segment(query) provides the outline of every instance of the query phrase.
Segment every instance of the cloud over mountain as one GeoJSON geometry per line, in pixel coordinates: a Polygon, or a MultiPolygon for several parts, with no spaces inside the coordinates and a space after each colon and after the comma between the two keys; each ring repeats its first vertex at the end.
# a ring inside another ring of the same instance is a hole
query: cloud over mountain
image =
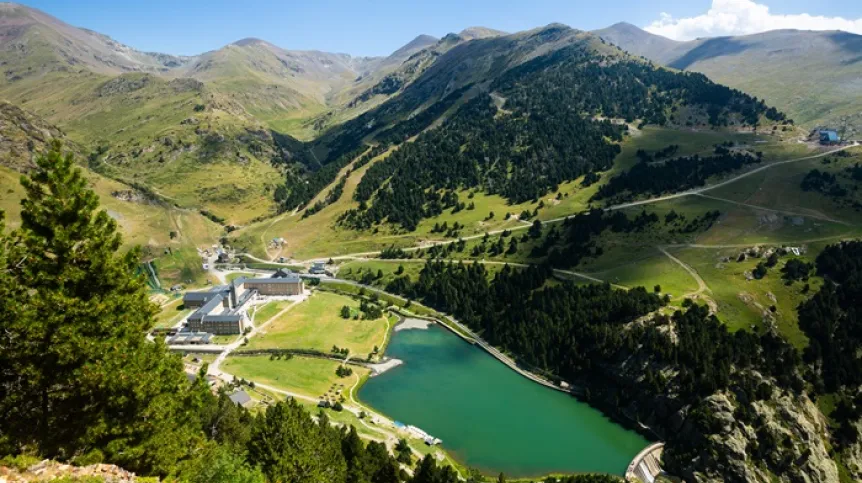
{"type": "Polygon", "coordinates": [[[675,18],[667,13],[662,13],[660,18],[645,28],[648,32],[677,40],[689,40],[701,37],[710,37],[732,35],[742,35],[782,29],[815,30],[841,30],[862,35],[862,19],[848,19],[840,17],[812,16],[806,13],[787,15],[779,15],[771,13],[768,6],[751,0],[713,0],[711,8],[704,14],[686,18],[675,18]]]}

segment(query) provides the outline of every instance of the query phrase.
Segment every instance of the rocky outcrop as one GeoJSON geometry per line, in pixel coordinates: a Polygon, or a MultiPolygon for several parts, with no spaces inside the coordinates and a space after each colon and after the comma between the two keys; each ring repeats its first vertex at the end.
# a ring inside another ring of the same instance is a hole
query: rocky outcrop
{"type": "MultiPolygon", "coordinates": [[[[599,378],[574,381],[587,389],[586,398],[590,402],[644,433],[666,443],[663,461],[664,469],[688,482],[772,482],[830,483],[839,481],[839,468],[833,453],[834,447],[827,420],[807,395],[783,388],[773,380],[753,371],[737,371],[729,388],[704,397],[685,400],[679,395],[679,373],[673,366],[658,363],[645,351],[636,350],[620,359],[617,364],[602,367],[599,378]]],[[[862,444],[858,444],[843,454],[841,463],[858,479],[862,444]]]]}
{"type": "Polygon", "coordinates": [[[123,483],[139,481],[135,474],[113,465],[97,464],[79,467],[48,460],[44,460],[25,469],[20,469],[0,466],[0,482],[16,483],[50,481],[56,480],[65,481],[102,481],[106,483],[123,483]]]}
{"type": "Polygon", "coordinates": [[[692,461],[682,476],[691,481],[718,482],[732,481],[747,482],[762,482],[785,481],[812,483],[838,481],[838,467],[829,454],[825,421],[815,405],[806,397],[795,397],[776,390],[772,398],[751,404],[752,412],[749,416],[741,416],[739,408],[742,403],[734,394],[718,393],[706,398],[701,406],[702,414],[708,415],[709,432],[705,433],[701,424],[690,420],[680,433],[677,445],[703,438],[707,440],[706,449],[692,461]]]}
{"type": "MultiPolygon", "coordinates": [[[[35,115],[12,104],[0,101],[0,165],[20,171],[25,171],[35,166],[33,162],[34,156],[45,151],[49,143],[55,139],[65,140],[64,134],[60,129],[35,115]]],[[[74,151],[76,147],[65,141],[66,147],[74,151]]]]}
{"type": "Polygon", "coordinates": [[[153,77],[149,75],[130,74],[116,77],[106,82],[99,87],[98,94],[99,97],[105,97],[130,93],[144,88],[153,82],[153,77]]]}

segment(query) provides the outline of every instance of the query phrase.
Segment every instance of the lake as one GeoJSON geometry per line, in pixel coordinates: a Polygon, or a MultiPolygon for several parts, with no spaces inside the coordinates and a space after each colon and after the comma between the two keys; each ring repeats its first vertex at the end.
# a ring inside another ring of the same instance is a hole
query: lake
{"type": "Polygon", "coordinates": [[[404,364],[368,380],[359,392],[360,399],[389,417],[406,424],[417,426],[435,437],[443,440],[443,448],[468,467],[477,468],[488,474],[504,473],[512,477],[533,477],[556,473],[600,472],[622,475],[633,457],[650,443],[641,436],[611,421],[600,412],[566,394],[544,387],[521,376],[479,348],[470,344],[438,325],[426,328],[396,331],[386,351],[387,356],[403,360],[404,364]]]}

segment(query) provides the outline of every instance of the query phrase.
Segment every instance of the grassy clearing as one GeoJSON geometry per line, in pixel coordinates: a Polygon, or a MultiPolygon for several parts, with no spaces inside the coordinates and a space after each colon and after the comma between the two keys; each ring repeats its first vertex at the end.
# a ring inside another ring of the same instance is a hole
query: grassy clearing
{"type": "MultiPolygon", "coordinates": [[[[154,260],[163,285],[171,285],[175,283],[185,283],[190,280],[194,283],[201,283],[206,277],[196,247],[208,246],[218,241],[223,229],[195,211],[180,209],[169,205],[146,202],[122,201],[111,194],[116,192],[129,191],[131,187],[82,168],[91,188],[99,197],[101,207],[115,220],[122,235],[124,249],[141,245],[145,260],[154,260]]],[[[20,201],[24,195],[19,183],[19,173],[0,166],[0,207],[6,214],[8,228],[14,228],[20,225],[20,201]]]]}
{"type": "Polygon", "coordinates": [[[432,309],[413,303],[408,304],[407,302],[399,297],[390,294],[372,291],[356,285],[342,282],[326,281],[321,287],[325,290],[330,290],[334,292],[351,296],[370,298],[374,296],[392,306],[399,307],[403,312],[429,317],[436,317],[440,315],[432,309]]]}
{"type": "Polygon", "coordinates": [[[182,303],[182,298],[179,297],[162,306],[160,311],[155,318],[155,327],[158,328],[172,327],[183,318],[193,312],[193,310],[185,308],[182,303]]]}
{"type": "MultiPolygon", "coordinates": [[[[804,282],[797,282],[787,286],[779,271],[792,256],[782,256],[777,266],[770,269],[768,275],[760,280],[747,280],[745,272],[751,272],[762,259],[750,258],[742,262],[736,262],[741,249],[699,249],[687,248],[672,251],[673,254],[696,270],[710,288],[710,295],[718,305],[718,315],[732,330],[745,329],[754,329],[760,332],[773,321],[777,330],[793,345],[800,348],[805,347],[808,342],[803,332],[798,328],[797,306],[810,295],[818,290],[822,282],[819,278],[813,277],[809,280],[810,290],[808,295],[803,293],[804,282]],[[776,313],[769,311],[772,306],[776,307],[776,313]]],[[[808,260],[814,259],[810,255],[802,258],[808,260]]]]}
{"type": "Polygon", "coordinates": [[[588,268],[611,267],[600,271],[590,270],[590,275],[612,283],[632,288],[641,286],[652,292],[656,285],[660,285],[662,294],[669,294],[674,301],[678,301],[681,297],[695,292],[698,288],[696,280],[680,266],[668,258],[655,247],[647,247],[635,250],[623,247],[607,251],[600,259],[582,264],[579,268],[588,268]]]}
{"type": "MultiPolygon", "coordinates": [[[[829,156],[832,162],[824,165],[824,158],[786,164],[780,167],[761,172],[739,181],[711,191],[710,195],[735,201],[808,215],[823,217],[827,216],[854,224],[862,224],[862,213],[835,202],[835,200],[820,193],[803,191],[800,186],[803,179],[808,172],[815,169],[841,175],[844,169],[862,161],[862,149],[848,150],[850,157],[829,156]]],[[[854,191],[849,197],[858,199],[854,191]]]]}
{"type": "Polygon", "coordinates": [[[372,352],[374,347],[383,343],[387,327],[384,319],[372,320],[343,319],[339,313],[344,305],[357,312],[360,304],[354,299],[341,295],[325,292],[317,292],[307,300],[268,325],[265,332],[250,340],[248,349],[278,348],[283,349],[310,349],[329,352],[333,346],[349,349],[352,355],[363,357],[372,352]]]}
{"type": "Polygon", "coordinates": [[[195,358],[202,363],[206,363],[209,364],[215,361],[219,354],[207,353],[188,353],[183,356],[183,361],[187,363],[194,363],[195,358]]]}
{"type": "Polygon", "coordinates": [[[24,191],[19,182],[20,176],[18,172],[5,167],[0,167],[0,208],[6,215],[5,223],[8,229],[17,229],[20,225],[20,218],[18,214],[20,211],[20,202],[25,196],[24,191]]]}
{"type": "Polygon", "coordinates": [[[354,378],[366,376],[368,371],[362,367],[350,366],[355,375],[344,378],[338,377],[335,372],[340,363],[332,360],[306,357],[295,356],[288,360],[270,360],[270,356],[234,356],[229,358],[224,362],[222,367],[225,371],[238,377],[309,397],[318,398],[331,393],[332,387],[341,385],[348,388],[356,382],[354,378]]]}
{"type": "Polygon", "coordinates": [[[241,277],[250,278],[252,278],[256,276],[256,274],[245,272],[232,272],[228,274],[227,274],[225,278],[228,283],[229,283],[241,277]]]}
{"type": "Polygon", "coordinates": [[[272,301],[262,306],[258,306],[254,314],[254,319],[257,325],[267,322],[269,320],[280,312],[293,304],[293,302],[285,301],[272,301]]]}
{"type": "Polygon", "coordinates": [[[212,337],[212,343],[216,345],[227,345],[232,343],[236,341],[241,336],[237,334],[232,335],[216,335],[212,337]]]}

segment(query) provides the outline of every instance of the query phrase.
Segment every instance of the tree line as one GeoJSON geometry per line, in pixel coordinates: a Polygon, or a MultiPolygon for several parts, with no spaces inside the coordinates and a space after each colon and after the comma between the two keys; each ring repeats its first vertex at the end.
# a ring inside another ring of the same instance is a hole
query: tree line
{"type": "Polygon", "coordinates": [[[710,177],[734,171],[749,165],[760,163],[763,156],[759,153],[755,156],[742,152],[726,151],[703,158],[698,155],[677,158],[658,164],[640,162],[627,171],[610,179],[607,183],[601,186],[590,201],[609,199],[616,201],[627,201],[642,195],[650,195],[655,196],[667,193],[681,191],[703,186],[710,177]]]}

